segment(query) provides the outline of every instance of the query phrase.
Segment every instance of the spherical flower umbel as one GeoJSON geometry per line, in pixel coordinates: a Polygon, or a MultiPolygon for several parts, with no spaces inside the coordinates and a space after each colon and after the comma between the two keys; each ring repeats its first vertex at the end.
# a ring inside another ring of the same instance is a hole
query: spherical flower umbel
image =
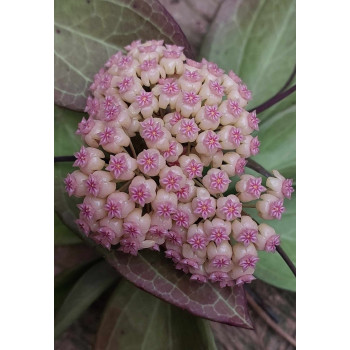
{"type": "Polygon", "coordinates": [[[73,166],[79,168],[66,176],[64,182],[68,195],[83,198],[78,207],[80,212],[76,222],[82,232],[107,249],[118,249],[127,254],[137,255],[140,249],[165,250],[165,256],[173,261],[175,268],[190,274],[193,281],[218,283],[222,287],[252,282],[259,249],[274,253],[281,238],[270,225],[256,223],[244,210],[247,202],[253,201],[260,216],[267,220],[280,219],[284,210],[283,198],[291,199],[293,180],[284,178],[276,169],[263,185],[263,178],[244,174],[247,158],[258,154],[260,143],[257,136],[259,121],[255,111],[249,112],[244,108],[253,95],[232,70],[227,74],[214,63],[203,59],[200,63],[185,57],[182,47],[153,40],[143,44],[138,40],[125,47],[127,54],[119,52],[112,56],[95,76],[85,110],[87,114],[78,125],[77,132],[85,144],[75,154],[76,159],[73,166]]]}

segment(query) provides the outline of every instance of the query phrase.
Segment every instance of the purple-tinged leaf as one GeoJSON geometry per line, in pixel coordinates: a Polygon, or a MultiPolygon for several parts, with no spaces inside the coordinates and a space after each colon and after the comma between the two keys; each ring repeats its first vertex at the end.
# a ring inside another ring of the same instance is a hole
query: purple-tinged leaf
{"type": "Polygon", "coordinates": [[[154,39],[163,40],[167,43],[186,47],[184,51],[187,56],[192,56],[190,45],[178,24],[160,3],[156,0],[143,1],[137,0],[89,0],[85,1],[67,0],[55,1],[55,103],[68,108],[80,111],[84,109],[89,87],[94,76],[105,63],[114,53],[122,49],[134,40],[140,39],[144,41],[154,39]]]}
{"type": "Polygon", "coordinates": [[[118,350],[145,349],[160,350],[167,349],[171,350],[196,349],[217,350],[214,339],[208,321],[193,316],[135,287],[125,280],[117,286],[106,307],[97,335],[95,350],[105,350],[120,349],[118,350]]]}
{"type": "Polygon", "coordinates": [[[217,285],[212,283],[200,284],[198,282],[190,280],[188,275],[175,269],[174,265],[159,252],[145,251],[140,252],[137,257],[117,251],[109,252],[105,252],[104,256],[109,263],[123,276],[140,288],[150,293],[163,300],[190,312],[195,315],[214,321],[245,328],[252,328],[252,324],[248,313],[245,295],[243,287],[221,288],[217,285]]]}

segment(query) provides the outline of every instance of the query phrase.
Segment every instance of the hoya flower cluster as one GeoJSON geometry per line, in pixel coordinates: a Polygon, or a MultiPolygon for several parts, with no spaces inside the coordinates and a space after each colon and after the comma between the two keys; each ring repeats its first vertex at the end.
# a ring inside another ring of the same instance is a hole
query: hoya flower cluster
{"type": "Polygon", "coordinates": [[[67,194],[85,198],[79,206],[80,214],[77,224],[84,233],[108,249],[115,245],[121,251],[135,255],[142,249],[164,250],[166,257],[172,259],[176,268],[191,274],[191,280],[219,282],[221,287],[250,282],[258,259],[257,249],[274,252],[279,242],[279,235],[267,224],[258,224],[242,210],[246,202],[256,201],[256,208],[263,219],[282,219],[284,197],[291,198],[292,182],[274,171],[275,177],[268,178],[265,188],[260,177],[244,174],[246,159],[258,153],[260,143],[256,134],[259,121],[254,111],[250,113],[244,109],[251,97],[251,92],[232,71],[227,74],[215,64],[204,59],[200,63],[186,58],[181,47],[153,40],[143,43],[136,41],[126,47],[127,55],[117,52],[95,76],[85,110],[90,116],[79,123],[77,132],[85,143],[75,155],[76,159],[74,166],[80,168],[65,177],[67,194]],[[233,180],[236,194],[224,195],[233,180]]]}

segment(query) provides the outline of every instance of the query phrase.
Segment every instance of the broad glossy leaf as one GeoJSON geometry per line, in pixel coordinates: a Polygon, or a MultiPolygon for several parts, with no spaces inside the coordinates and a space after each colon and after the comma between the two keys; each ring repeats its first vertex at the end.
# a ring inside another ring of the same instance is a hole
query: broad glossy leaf
{"type": "Polygon", "coordinates": [[[55,130],[54,135],[54,156],[61,156],[72,155],[76,152],[79,151],[82,145],[82,141],[79,135],[76,135],[75,132],[77,130],[78,124],[85,115],[84,113],[72,111],[65,108],[59,107],[55,105],[54,108],[54,126],[55,130]]]}
{"type": "Polygon", "coordinates": [[[76,110],[84,110],[88,89],[94,76],[110,57],[116,52],[135,40],[163,39],[167,43],[173,43],[185,47],[185,53],[191,56],[191,50],[188,42],[180,28],[173,18],[157,0],[142,1],[138,0],[91,0],[87,1],[65,0],[55,1],[55,103],[76,110]]]}
{"type": "Polygon", "coordinates": [[[291,0],[225,0],[221,6],[201,48],[201,56],[215,62],[222,68],[228,71],[232,69],[239,75],[253,93],[253,99],[248,106],[257,106],[277,93],[287,80],[295,66],[295,1],[291,0]]]}
{"type": "Polygon", "coordinates": [[[70,229],[64,224],[56,213],[55,212],[54,221],[54,239],[55,245],[62,245],[77,244],[81,243],[81,239],[70,229]]]}
{"type": "Polygon", "coordinates": [[[296,131],[295,104],[291,104],[285,108],[275,112],[262,121],[258,135],[261,144],[259,154],[253,157],[254,160],[262,165],[266,169],[270,171],[276,168],[284,177],[295,179],[296,173],[295,165],[296,163],[296,131]]]}
{"type": "Polygon", "coordinates": [[[101,294],[119,278],[118,274],[109,266],[103,261],[91,267],[77,282],[71,290],[64,301],[55,318],[55,336],[57,336],[61,333],[85,311],[101,294]]]}
{"type": "Polygon", "coordinates": [[[170,350],[199,349],[215,350],[216,346],[214,340],[210,327],[207,321],[191,315],[142,291],[126,281],[122,281],[115,290],[107,306],[103,316],[97,336],[95,350],[110,350],[114,349],[127,350],[135,350],[144,349],[161,350],[166,349],[170,350]]]}

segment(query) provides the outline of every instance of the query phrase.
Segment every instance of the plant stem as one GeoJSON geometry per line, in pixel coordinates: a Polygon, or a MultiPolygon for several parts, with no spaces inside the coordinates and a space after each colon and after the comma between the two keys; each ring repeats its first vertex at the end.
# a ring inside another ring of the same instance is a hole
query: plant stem
{"type": "Polygon", "coordinates": [[[285,92],[285,90],[291,82],[295,76],[296,74],[296,66],[295,66],[293,71],[289,78],[282,88],[279,90],[277,94],[279,94],[283,92],[284,90],[285,92]]]}
{"type": "Polygon", "coordinates": [[[72,162],[76,160],[76,157],[74,156],[55,156],[54,159],[55,164],[57,162],[69,162],[73,161],[72,162]]]}
{"type": "Polygon", "coordinates": [[[284,250],[283,250],[281,246],[277,246],[276,249],[276,250],[280,255],[289,267],[290,269],[296,277],[296,268],[295,266],[284,250]]]}
{"type": "Polygon", "coordinates": [[[254,300],[249,294],[245,294],[248,302],[253,309],[267,324],[281,336],[291,344],[295,347],[296,347],[296,343],[295,339],[288,334],[283,330],[273,321],[270,318],[264,311],[254,300]]]}
{"type": "Polygon", "coordinates": [[[296,85],[293,85],[292,87],[285,91],[280,93],[278,93],[265,102],[260,105],[252,110],[249,110],[249,112],[252,112],[254,109],[258,115],[259,114],[277,103],[285,98],[291,94],[296,91],[296,85]]]}
{"type": "Polygon", "coordinates": [[[262,166],[258,163],[250,158],[249,157],[246,166],[251,169],[262,175],[266,177],[272,177],[273,175],[262,166]]]}

